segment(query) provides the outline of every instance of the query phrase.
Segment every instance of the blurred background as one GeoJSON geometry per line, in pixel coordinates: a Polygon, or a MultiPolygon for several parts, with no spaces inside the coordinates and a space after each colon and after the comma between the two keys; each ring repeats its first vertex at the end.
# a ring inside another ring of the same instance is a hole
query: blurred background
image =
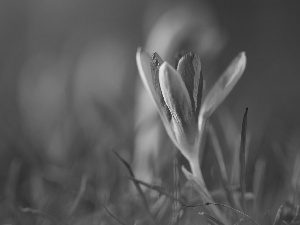
{"type": "MultiPolygon", "coordinates": [[[[84,224],[96,221],[100,224],[112,224],[111,220],[102,208],[103,203],[109,202],[118,215],[131,221],[140,211],[134,197],[123,190],[131,189],[124,174],[124,167],[111,152],[112,148],[132,164],[138,176],[150,182],[154,175],[169,182],[167,175],[172,172],[172,161],[164,165],[168,153],[161,153],[158,142],[163,143],[176,155],[166,135],[158,140],[159,133],[163,130],[158,119],[156,127],[146,134],[138,128],[141,121],[151,121],[148,116],[155,116],[155,110],[140,82],[135,61],[136,49],[141,46],[152,52],[156,51],[166,60],[173,63],[176,52],[183,49],[198,52],[202,59],[203,73],[207,91],[238,52],[245,51],[248,61],[244,76],[212,119],[221,128],[217,130],[227,147],[234,146],[241,127],[242,116],[245,108],[249,107],[248,126],[248,173],[253,176],[257,159],[262,158],[267,166],[264,192],[266,197],[264,209],[274,210],[284,199],[286,191],[291,189],[286,173],[294,174],[300,145],[300,65],[298,61],[300,57],[299,0],[246,1],[196,0],[192,1],[92,0],[23,0],[0,1],[0,205],[0,224],[40,224],[63,223],[84,224]],[[280,192],[276,201],[271,196],[280,192]],[[121,207],[122,203],[133,207],[121,207]]],[[[297,189],[299,174],[293,179],[297,189]]]]}

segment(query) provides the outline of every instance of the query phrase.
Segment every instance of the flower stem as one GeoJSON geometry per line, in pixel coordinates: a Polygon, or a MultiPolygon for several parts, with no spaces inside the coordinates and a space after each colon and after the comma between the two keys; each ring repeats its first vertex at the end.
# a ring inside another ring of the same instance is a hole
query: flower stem
{"type": "MultiPolygon", "coordinates": [[[[198,157],[194,157],[194,158],[189,160],[190,165],[192,174],[196,183],[198,187],[198,189],[197,189],[203,201],[208,202],[213,202],[213,199],[210,194],[205,184],[202,173],[200,167],[198,157]]],[[[222,213],[218,208],[208,208],[209,212],[210,211],[219,219],[225,224],[228,224],[228,220],[222,213]]]]}
{"type": "Polygon", "coordinates": [[[204,199],[202,200],[208,201],[212,201],[212,198],[209,193],[205,184],[203,177],[202,172],[199,165],[199,161],[198,158],[194,158],[193,160],[190,160],[191,171],[194,177],[195,182],[196,182],[200,189],[202,199],[204,196],[204,199]]]}

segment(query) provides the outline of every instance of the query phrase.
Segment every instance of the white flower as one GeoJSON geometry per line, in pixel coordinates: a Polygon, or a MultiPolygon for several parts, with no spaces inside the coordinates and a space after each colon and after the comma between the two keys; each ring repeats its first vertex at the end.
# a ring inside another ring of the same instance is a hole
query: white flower
{"type": "Polygon", "coordinates": [[[244,52],[241,52],[232,62],[212,88],[204,99],[201,105],[203,85],[203,79],[200,58],[198,54],[194,53],[189,53],[181,57],[177,66],[177,70],[171,66],[168,62],[164,62],[156,52],[151,56],[145,51],[139,48],[136,57],[138,69],[144,84],[155,103],[168,134],[174,143],[182,153],[190,162],[198,162],[197,158],[199,153],[199,146],[206,121],[209,117],[231,91],[244,72],[246,64],[246,57],[244,52]]]}

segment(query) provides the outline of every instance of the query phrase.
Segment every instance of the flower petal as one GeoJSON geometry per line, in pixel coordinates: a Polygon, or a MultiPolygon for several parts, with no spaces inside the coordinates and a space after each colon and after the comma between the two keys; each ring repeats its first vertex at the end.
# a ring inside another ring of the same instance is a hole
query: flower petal
{"type": "Polygon", "coordinates": [[[183,56],[179,61],[177,70],[181,76],[185,84],[189,94],[191,100],[193,111],[197,118],[201,107],[201,103],[203,86],[203,80],[201,64],[199,55],[195,53],[188,53],[183,56]]]}
{"type": "Polygon", "coordinates": [[[177,71],[178,67],[178,64],[180,60],[183,56],[187,54],[188,53],[184,50],[180,50],[182,51],[178,51],[175,55],[174,59],[175,63],[174,65],[175,65],[174,67],[177,71]]]}
{"type": "Polygon", "coordinates": [[[205,98],[200,111],[199,116],[198,123],[199,123],[198,127],[201,127],[200,121],[203,122],[203,119],[208,118],[220,104],[227,96],[231,91],[243,74],[244,71],[246,66],[246,57],[244,52],[240,52],[237,56],[231,63],[214,85],[205,98]]]}
{"type": "Polygon", "coordinates": [[[157,107],[158,110],[164,122],[169,122],[171,118],[171,115],[163,99],[163,97],[160,89],[159,78],[159,68],[163,61],[162,60],[156,52],[152,57],[145,51],[140,48],[138,48],[136,56],[137,66],[144,85],[150,94],[157,107]]]}
{"type": "Polygon", "coordinates": [[[140,48],[138,48],[136,56],[137,65],[139,72],[140,75],[144,85],[148,91],[158,110],[160,116],[167,132],[172,141],[176,144],[176,142],[173,129],[172,128],[170,123],[171,121],[171,116],[170,112],[163,99],[162,94],[160,88],[159,80],[159,76],[158,72],[153,73],[153,66],[155,62],[148,53],[140,48]],[[158,79],[154,78],[155,75],[158,79]],[[153,85],[155,81],[156,85],[153,85]]]}
{"type": "Polygon", "coordinates": [[[164,99],[171,113],[172,117],[172,121],[174,133],[180,149],[185,156],[190,155],[191,152],[186,152],[186,150],[191,151],[194,144],[197,130],[196,125],[195,117],[192,110],[191,101],[188,92],[184,83],[179,73],[165,61],[161,66],[159,72],[159,77],[160,85],[164,99]]]}
{"type": "Polygon", "coordinates": [[[159,55],[156,52],[152,54],[150,66],[151,68],[152,80],[157,99],[158,99],[160,108],[167,119],[169,122],[171,119],[171,114],[166,104],[162,95],[159,79],[159,69],[163,62],[163,61],[159,55]]]}

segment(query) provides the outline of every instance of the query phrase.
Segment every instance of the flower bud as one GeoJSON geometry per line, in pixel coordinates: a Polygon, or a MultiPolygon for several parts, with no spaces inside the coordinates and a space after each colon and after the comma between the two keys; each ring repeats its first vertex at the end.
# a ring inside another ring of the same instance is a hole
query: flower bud
{"type": "Polygon", "coordinates": [[[195,155],[191,151],[194,145],[197,132],[195,117],[192,107],[191,100],[187,89],[179,73],[172,67],[166,62],[160,67],[159,74],[159,80],[162,93],[164,100],[170,111],[172,118],[170,124],[174,133],[177,144],[182,152],[186,157],[190,157],[190,155],[195,155]]]}

